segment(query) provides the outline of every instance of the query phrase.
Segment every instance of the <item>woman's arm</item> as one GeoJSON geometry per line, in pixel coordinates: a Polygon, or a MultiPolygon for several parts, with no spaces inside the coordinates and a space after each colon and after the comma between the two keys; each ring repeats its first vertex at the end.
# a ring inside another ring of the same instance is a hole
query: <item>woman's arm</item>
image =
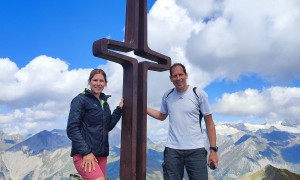
{"type": "Polygon", "coordinates": [[[122,115],[123,110],[124,100],[125,99],[121,98],[119,105],[113,112],[111,116],[111,120],[109,122],[108,127],[108,131],[111,131],[116,125],[120,119],[122,115]]]}

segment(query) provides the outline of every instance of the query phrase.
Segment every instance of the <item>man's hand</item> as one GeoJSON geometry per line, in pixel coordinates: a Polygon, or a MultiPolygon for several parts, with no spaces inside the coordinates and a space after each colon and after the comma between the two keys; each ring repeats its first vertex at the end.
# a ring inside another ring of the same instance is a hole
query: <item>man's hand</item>
{"type": "Polygon", "coordinates": [[[208,166],[210,166],[210,163],[213,162],[216,168],[218,167],[219,163],[219,161],[217,153],[215,151],[211,150],[209,155],[208,162],[208,166]]]}

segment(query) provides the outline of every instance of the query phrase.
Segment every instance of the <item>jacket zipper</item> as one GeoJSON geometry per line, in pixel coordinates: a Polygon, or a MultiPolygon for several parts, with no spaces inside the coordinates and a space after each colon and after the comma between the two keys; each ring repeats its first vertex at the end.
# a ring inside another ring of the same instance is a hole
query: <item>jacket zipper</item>
{"type": "Polygon", "coordinates": [[[106,123],[105,114],[104,105],[105,101],[101,99],[100,102],[101,107],[102,111],[103,124],[102,139],[102,144],[103,142],[102,147],[102,152],[104,152],[105,147],[105,143],[106,143],[104,138],[105,138],[106,127],[106,123]]]}

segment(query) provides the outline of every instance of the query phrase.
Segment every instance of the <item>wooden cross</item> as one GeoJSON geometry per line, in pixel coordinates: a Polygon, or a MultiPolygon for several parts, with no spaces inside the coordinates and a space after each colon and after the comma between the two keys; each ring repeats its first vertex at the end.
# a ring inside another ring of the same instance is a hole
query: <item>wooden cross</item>
{"type": "Polygon", "coordinates": [[[123,68],[124,75],[123,80],[123,95],[125,104],[122,117],[121,138],[120,171],[120,180],[141,180],[146,179],[146,159],[147,137],[147,115],[146,111],[147,107],[147,70],[160,71],[164,71],[169,69],[171,64],[171,58],[150,49],[147,42],[147,0],[127,0],[126,9],[125,42],[122,42],[109,39],[103,38],[94,42],[93,47],[93,52],[94,56],[106,59],[120,64],[123,68]],[[138,62],[137,59],[121,54],[116,51],[125,52],[133,51],[135,55],[151,60],[149,61],[138,62]]]}

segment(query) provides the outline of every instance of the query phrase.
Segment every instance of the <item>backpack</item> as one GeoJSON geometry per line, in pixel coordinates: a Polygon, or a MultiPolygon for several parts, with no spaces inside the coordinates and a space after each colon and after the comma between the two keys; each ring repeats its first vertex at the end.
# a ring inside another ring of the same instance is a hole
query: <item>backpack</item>
{"type": "MultiPolygon", "coordinates": [[[[202,128],[202,124],[201,123],[203,115],[200,109],[200,106],[199,109],[199,120],[201,131],[201,133],[203,133],[202,128]]],[[[199,97],[197,93],[196,92],[197,87],[194,87],[193,90],[194,93],[197,98],[199,99],[199,97]]],[[[166,98],[173,92],[175,88],[173,88],[166,96],[166,98]]]]}

